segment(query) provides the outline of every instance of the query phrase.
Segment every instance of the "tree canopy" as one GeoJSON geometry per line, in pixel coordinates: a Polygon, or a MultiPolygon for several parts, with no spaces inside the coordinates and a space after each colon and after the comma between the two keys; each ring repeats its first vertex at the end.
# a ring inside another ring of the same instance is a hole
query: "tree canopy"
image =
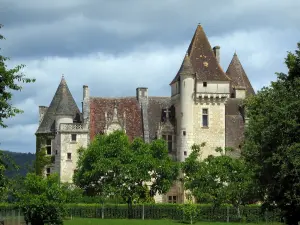
{"type": "Polygon", "coordinates": [[[223,153],[232,149],[226,148],[225,151],[219,147],[215,150],[221,154],[218,156],[209,156],[203,160],[200,160],[201,152],[201,146],[195,144],[192,148],[192,152],[183,164],[182,168],[185,175],[184,183],[186,189],[191,191],[191,192],[198,202],[211,202],[215,208],[225,203],[234,205],[237,209],[239,215],[239,206],[248,203],[251,198],[253,198],[253,189],[254,185],[253,180],[253,171],[246,165],[242,159],[238,158],[233,158],[223,153]]]}
{"type": "Polygon", "coordinates": [[[45,224],[49,222],[52,224],[63,224],[63,217],[65,216],[66,210],[65,205],[67,197],[66,189],[60,187],[59,179],[57,174],[53,174],[48,177],[39,176],[33,173],[28,173],[24,180],[22,189],[17,192],[16,195],[19,203],[17,203],[22,210],[24,215],[25,221],[33,225],[41,225],[45,224]]]}
{"type": "Polygon", "coordinates": [[[168,152],[166,144],[164,140],[156,140],[150,143],[145,143],[142,139],[137,138],[130,142],[126,134],[121,131],[117,131],[108,135],[100,135],[96,137],[86,149],[79,149],[79,159],[77,167],[77,171],[74,176],[74,183],[91,194],[100,194],[104,196],[108,196],[117,195],[122,197],[128,202],[129,208],[134,199],[145,198],[145,184],[148,185],[149,192],[152,197],[157,193],[162,194],[167,192],[177,178],[179,169],[178,163],[174,161],[168,156],[168,152]]]}
{"type": "MultiPolygon", "coordinates": [[[[18,65],[13,68],[9,69],[6,64],[6,63],[9,59],[9,58],[1,55],[1,52],[0,55],[0,127],[6,127],[8,126],[4,123],[4,119],[5,119],[15,116],[15,115],[23,112],[22,110],[18,109],[12,105],[10,101],[11,101],[13,96],[12,91],[18,91],[22,89],[20,82],[23,83],[30,83],[35,81],[35,79],[31,79],[26,77],[21,71],[21,69],[25,67],[25,65],[18,65]]],[[[0,40],[5,40],[4,36],[0,34],[0,40]]],[[[2,26],[0,23],[0,28],[1,30],[2,26]]]]}
{"type": "Polygon", "coordinates": [[[279,207],[282,211],[289,224],[296,224],[300,219],[300,154],[300,43],[298,43],[298,49],[293,53],[289,52],[285,61],[288,69],[288,73],[277,73],[277,80],[271,83],[270,87],[265,87],[254,96],[246,100],[247,115],[249,119],[245,134],[245,143],[243,149],[243,156],[248,163],[255,169],[255,173],[261,188],[261,197],[265,203],[265,206],[269,208],[273,206],[279,207]]]}

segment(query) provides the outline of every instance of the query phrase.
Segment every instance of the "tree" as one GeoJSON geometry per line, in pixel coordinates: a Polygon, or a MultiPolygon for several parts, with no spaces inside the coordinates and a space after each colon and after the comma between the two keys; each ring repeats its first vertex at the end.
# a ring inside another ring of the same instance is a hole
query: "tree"
{"type": "MultiPolygon", "coordinates": [[[[12,106],[11,102],[12,98],[12,91],[17,91],[22,89],[22,87],[18,82],[28,83],[35,82],[35,79],[32,79],[26,78],[24,74],[20,72],[23,67],[24,69],[24,65],[18,65],[11,69],[8,69],[6,64],[5,63],[10,59],[7,57],[5,57],[0,54],[0,127],[6,127],[8,126],[4,123],[4,119],[5,119],[15,116],[15,115],[23,112],[23,111],[12,106]]],[[[0,34],[0,40],[5,40],[4,36],[0,34]]],[[[2,26],[0,23],[0,30],[2,26]]]]}
{"type": "Polygon", "coordinates": [[[246,165],[242,159],[233,158],[223,153],[232,150],[227,147],[224,152],[220,147],[215,150],[221,154],[218,156],[213,156],[211,155],[207,158],[201,161],[199,159],[201,152],[201,147],[195,144],[192,148],[192,152],[183,164],[183,171],[185,175],[184,181],[186,189],[190,190],[195,198],[199,201],[204,200],[213,203],[214,208],[219,206],[224,203],[231,204],[236,207],[238,216],[240,218],[240,211],[239,209],[240,205],[247,203],[253,196],[254,191],[253,174],[252,170],[246,165]]]}
{"type": "Polygon", "coordinates": [[[66,212],[65,204],[66,200],[66,194],[64,190],[60,187],[58,175],[54,174],[47,177],[39,176],[33,173],[28,173],[24,181],[23,187],[17,194],[18,201],[18,205],[21,209],[24,215],[25,220],[27,225],[29,222],[33,225],[43,225],[48,222],[52,224],[63,224],[63,218],[66,212]]]}
{"type": "Polygon", "coordinates": [[[171,159],[168,155],[167,147],[165,141],[161,140],[156,140],[148,144],[141,139],[137,138],[130,142],[126,134],[121,131],[117,131],[111,134],[97,136],[86,149],[79,150],[79,158],[77,167],[77,171],[74,176],[74,183],[85,190],[90,194],[106,196],[120,196],[128,203],[129,215],[130,219],[132,216],[132,201],[136,198],[143,197],[145,190],[144,184],[148,184],[149,188],[149,192],[152,198],[157,193],[162,194],[168,191],[178,176],[178,164],[171,159]]]}
{"type": "Polygon", "coordinates": [[[298,49],[293,53],[289,52],[285,60],[288,70],[288,74],[281,73],[277,73],[277,80],[271,83],[270,87],[265,87],[254,96],[245,101],[247,115],[249,119],[245,135],[245,143],[242,151],[245,159],[255,170],[256,177],[259,183],[261,194],[261,198],[263,199],[265,208],[278,207],[282,212],[288,224],[297,224],[300,219],[299,211],[300,209],[300,114],[300,43],[298,43],[298,49]]]}

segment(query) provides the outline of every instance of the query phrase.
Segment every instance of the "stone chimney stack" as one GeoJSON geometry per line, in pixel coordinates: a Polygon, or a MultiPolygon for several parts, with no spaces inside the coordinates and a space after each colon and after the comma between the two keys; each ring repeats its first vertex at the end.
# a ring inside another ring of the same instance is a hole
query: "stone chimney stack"
{"type": "Polygon", "coordinates": [[[144,103],[148,102],[148,88],[144,87],[138,87],[136,90],[136,94],[137,100],[140,102],[138,103],[144,102],[146,102],[144,103]]]}
{"type": "Polygon", "coordinates": [[[44,106],[39,106],[39,123],[40,125],[43,119],[45,114],[46,114],[48,107],[44,106]]]}
{"type": "Polygon", "coordinates": [[[213,46],[213,50],[215,57],[216,57],[219,64],[220,64],[220,46],[215,46],[214,48],[213,46]]]}
{"type": "Polygon", "coordinates": [[[83,85],[83,99],[88,98],[89,98],[89,89],[87,85],[83,85]]]}

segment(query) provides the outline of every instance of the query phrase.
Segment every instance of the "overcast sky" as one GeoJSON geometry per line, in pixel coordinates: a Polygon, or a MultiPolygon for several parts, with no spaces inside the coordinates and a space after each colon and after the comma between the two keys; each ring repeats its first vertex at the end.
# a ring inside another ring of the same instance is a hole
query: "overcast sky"
{"type": "Polygon", "coordinates": [[[221,64],[225,72],[235,51],[238,55],[255,89],[258,90],[276,79],[275,72],[287,72],[283,61],[288,51],[295,51],[296,43],[300,41],[300,0],[253,0],[249,1],[235,0],[92,0],[54,0],[50,1],[28,0],[0,0],[0,23],[5,25],[0,31],[7,39],[0,42],[1,54],[12,58],[8,65],[26,64],[24,71],[28,77],[37,78],[36,83],[25,85],[23,91],[15,93],[13,103],[26,112],[6,121],[9,127],[5,129],[0,128],[0,149],[18,152],[35,152],[35,134],[38,124],[38,105],[49,105],[63,74],[79,107],[82,99],[82,85],[88,85],[92,96],[135,96],[135,88],[139,86],[149,87],[149,94],[157,96],[170,96],[169,84],[179,68],[188,46],[198,23],[202,24],[212,46],[221,45],[221,64]]]}

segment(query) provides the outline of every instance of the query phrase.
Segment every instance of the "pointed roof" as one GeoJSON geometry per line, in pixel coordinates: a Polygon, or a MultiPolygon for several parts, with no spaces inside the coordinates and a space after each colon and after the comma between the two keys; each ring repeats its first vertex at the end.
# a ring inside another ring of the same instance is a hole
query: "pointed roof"
{"type": "Polygon", "coordinates": [[[49,107],[46,112],[42,121],[38,128],[37,132],[35,133],[46,133],[53,132],[55,128],[55,120],[57,115],[60,115],[73,116],[74,120],[80,121],[80,112],[72,95],[67,85],[66,81],[63,76],[61,80],[61,81],[51,102],[49,107]]]}
{"type": "Polygon", "coordinates": [[[228,81],[230,80],[222,69],[217,60],[206,35],[201,25],[199,23],[198,25],[188,49],[187,54],[189,58],[194,72],[196,72],[197,79],[205,81],[228,81]]]}
{"type": "Polygon", "coordinates": [[[174,78],[170,84],[172,84],[177,81],[179,80],[181,74],[182,75],[189,75],[187,74],[191,75],[195,73],[194,71],[189,57],[187,53],[184,58],[181,66],[178,72],[177,71],[177,75],[174,78]]]}
{"type": "Polygon", "coordinates": [[[236,53],[234,53],[233,57],[226,72],[226,73],[229,77],[231,80],[231,91],[233,94],[233,88],[238,87],[242,87],[246,88],[246,95],[251,95],[255,94],[255,92],[250,82],[236,53]]]}

